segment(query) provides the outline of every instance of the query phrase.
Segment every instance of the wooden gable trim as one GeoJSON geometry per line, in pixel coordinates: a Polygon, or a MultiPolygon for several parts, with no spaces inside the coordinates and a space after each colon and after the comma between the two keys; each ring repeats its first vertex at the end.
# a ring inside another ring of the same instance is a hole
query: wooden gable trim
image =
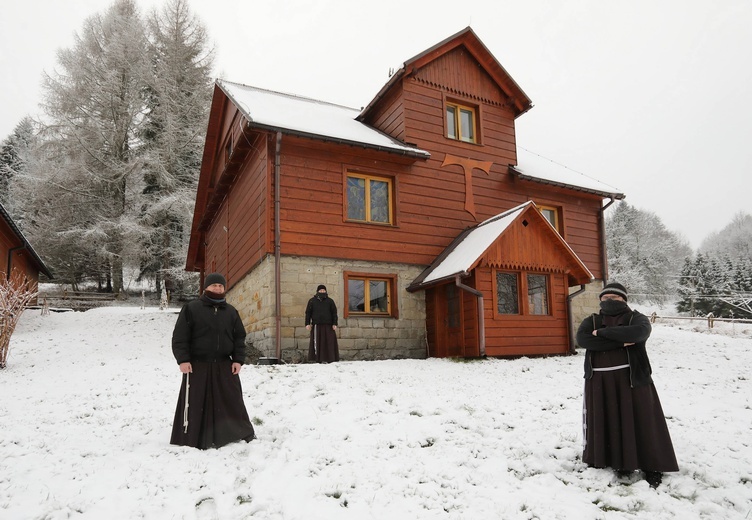
{"type": "Polygon", "coordinates": [[[459,47],[441,56],[415,72],[411,77],[414,80],[432,87],[439,88],[445,97],[457,98],[463,100],[471,100],[473,105],[481,103],[507,108],[514,109],[514,102],[499,86],[483,67],[477,61],[472,54],[464,52],[465,48],[459,47]]]}
{"type": "Polygon", "coordinates": [[[431,62],[463,45],[480,65],[497,84],[504,93],[513,101],[517,117],[532,107],[532,102],[488,49],[477,36],[471,28],[467,27],[463,30],[432,47],[405,63],[406,74],[413,74],[419,69],[424,67],[431,62]]]}
{"type": "Polygon", "coordinates": [[[479,266],[501,269],[558,273],[565,273],[569,278],[571,285],[586,284],[591,282],[591,273],[579,260],[552,226],[540,213],[533,202],[515,220],[481,256],[472,267],[472,270],[479,266]]]}
{"type": "Polygon", "coordinates": [[[356,119],[360,121],[367,120],[370,113],[388,93],[392,89],[406,78],[414,76],[419,70],[435,60],[463,45],[473,57],[510,100],[516,117],[520,116],[534,106],[530,99],[480,40],[470,27],[468,27],[405,62],[402,68],[392,75],[390,79],[356,119]]]}

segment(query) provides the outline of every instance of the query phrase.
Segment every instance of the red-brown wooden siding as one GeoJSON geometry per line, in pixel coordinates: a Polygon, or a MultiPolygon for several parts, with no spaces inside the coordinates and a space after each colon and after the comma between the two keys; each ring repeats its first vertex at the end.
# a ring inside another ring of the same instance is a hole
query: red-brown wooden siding
{"type": "MultiPolygon", "coordinates": [[[[602,276],[599,222],[600,196],[518,179],[509,175],[508,164],[517,164],[514,119],[517,113],[510,105],[510,101],[470,55],[460,48],[395,83],[368,114],[367,121],[393,136],[431,152],[431,159],[423,160],[358,147],[284,135],[281,148],[281,226],[282,254],[429,265],[462,230],[530,199],[561,208],[565,239],[597,279],[602,276]],[[395,197],[394,227],[348,222],[343,218],[345,175],[348,170],[393,178],[395,197]],[[480,107],[481,143],[466,143],[444,137],[444,103],[446,98],[467,99],[480,107]],[[441,166],[447,154],[492,163],[489,174],[476,169],[471,174],[476,217],[465,211],[465,175],[460,165],[441,166]]],[[[207,235],[207,265],[216,256],[218,269],[229,267],[229,277],[235,281],[273,249],[273,145],[249,148],[263,155],[245,164],[207,235]],[[252,213],[237,214],[240,208],[255,208],[252,213]],[[228,267],[224,258],[229,252],[234,260],[228,267]]],[[[224,135],[239,127],[236,112],[229,110],[222,126],[224,135]]],[[[221,156],[227,139],[218,138],[216,156],[221,156]]],[[[273,143],[273,133],[269,133],[267,143],[273,143]]]]}
{"type": "MultiPolygon", "coordinates": [[[[565,354],[569,348],[569,338],[567,318],[566,298],[568,293],[564,274],[552,274],[551,279],[551,316],[499,315],[495,312],[496,301],[492,298],[484,299],[486,354],[490,356],[504,356],[554,354],[565,354]]],[[[495,294],[494,287],[493,270],[489,268],[480,268],[475,271],[478,289],[485,294],[495,294]]]]}
{"type": "MultiPolygon", "coordinates": [[[[34,262],[30,257],[30,253],[24,249],[15,249],[23,246],[24,242],[17,236],[3,218],[0,217],[0,281],[4,280],[11,275],[14,270],[26,276],[29,286],[32,291],[36,291],[38,286],[39,271],[34,262]]],[[[35,298],[31,303],[37,303],[35,298]]]]}

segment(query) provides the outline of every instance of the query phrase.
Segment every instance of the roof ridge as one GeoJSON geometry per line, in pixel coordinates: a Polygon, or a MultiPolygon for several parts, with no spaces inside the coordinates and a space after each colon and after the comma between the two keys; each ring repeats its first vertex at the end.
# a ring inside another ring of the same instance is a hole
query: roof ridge
{"type": "Polygon", "coordinates": [[[246,88],[296,99],[320,104],[327,105],[354,111],[359,113],[360,109],[355,108],[331,102],[300,95],[269,89],[232,81],[220,78],[216,78],[216,82],[246,88]]]}

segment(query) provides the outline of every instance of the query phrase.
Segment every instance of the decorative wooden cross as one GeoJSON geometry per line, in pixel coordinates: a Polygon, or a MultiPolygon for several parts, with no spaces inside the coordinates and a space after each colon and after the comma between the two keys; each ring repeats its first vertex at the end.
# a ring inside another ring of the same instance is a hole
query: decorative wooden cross
{"type": "Polygon", "coordinates": [[[475,211],[474,198],[472,184],[472,171],[476,168],[484,172],[488,175],[490,174],[490,169],[493,163],[489,161],[480,161],[468,158],[454,156],[450,154],[446,154],[443,162],[442,167],[449,165],[458,165],[463,168],[465,179],[465,209],[477,220],[475,211]]]}

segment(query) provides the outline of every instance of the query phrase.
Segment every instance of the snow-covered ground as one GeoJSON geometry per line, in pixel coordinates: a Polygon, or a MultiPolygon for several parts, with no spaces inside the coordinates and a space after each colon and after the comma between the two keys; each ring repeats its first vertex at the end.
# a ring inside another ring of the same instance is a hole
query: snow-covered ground
{"type": "Polygon", "coordinates": [[[168,345],[177,312],[135,307],[107,307],[80,313],[25,312],[12,339],[8,367],[0,372],[0,519],[152,519],[209,518],[232,519],[503,519],[752,519],[752,326],[721,324],[712,333],[703,322],[656,323],[649,347],[656,386],[663,402],[681,470],[665,477],[664,484],[654,491],[642,479],[619,479],[609,470],[589,469],[580,460],[583,356],[461,362],[437,359],[339,363],[327,365],[247,366],[241,374],[247,406],[259,439],[207,451],[171,446],[168,442],[181,378],[168,345]]]}

